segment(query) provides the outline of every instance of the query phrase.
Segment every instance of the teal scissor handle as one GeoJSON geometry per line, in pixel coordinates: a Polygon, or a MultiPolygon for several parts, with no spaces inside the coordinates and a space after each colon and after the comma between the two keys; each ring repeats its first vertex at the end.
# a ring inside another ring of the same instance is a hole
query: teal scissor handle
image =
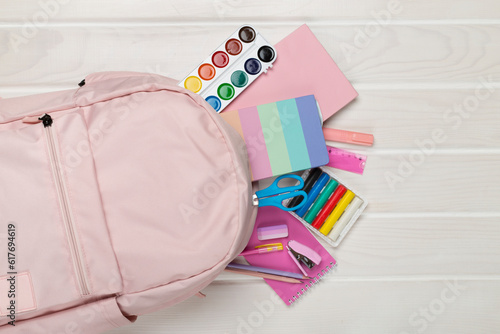
{"type": "Polygon", "coordinates": [[[306,201],[307,197],[307,193],[301,190],[300,191],[296,191],[278,195],[270,197],[264,198],[259,198],[259,202],[258,207],[270,206],[274,206],[279,208],[285,211],[294,211],[298,209],[304,205],[306,201]],[[285,200],[294,197],[302,195],[305,199],[295,206],[290,208],[284,206],[281,202],[285,200]]]}
{"type": "Polygon", "coordinates": [[[268,187],[255,193],[258,199],[258,207],[270,206],[274,206],[279,208],[285,211],[293,211],[298,209],[304,205],[307,199],[307,193],[301,190],[304,186],[304,182],[302,178],[296,175],[292,174],[288,174],[279,177],[268,187]],[[302,196],[305,198],[298,205],[289,208],[284,206],[282,202],[287,199],[292,198],[298,196],[302,196]],[[287,178],[298,180],[299,183],[293,186],[279,187],[278,184],[281,180],[287,178]]]}

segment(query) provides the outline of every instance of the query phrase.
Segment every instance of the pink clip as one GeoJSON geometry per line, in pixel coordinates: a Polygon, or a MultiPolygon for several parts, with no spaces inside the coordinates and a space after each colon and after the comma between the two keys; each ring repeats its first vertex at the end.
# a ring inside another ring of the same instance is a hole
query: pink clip
{"type": "Polygon", "coordinates": [[[287,247],[288,253],[294,262],[305,276],[307,276],[307,274],[300,263],[299,260],[303,263],[310,269],[314,266],[321,264],[321,256],[310,248],[294,240],[289,240],[287,247]]]}

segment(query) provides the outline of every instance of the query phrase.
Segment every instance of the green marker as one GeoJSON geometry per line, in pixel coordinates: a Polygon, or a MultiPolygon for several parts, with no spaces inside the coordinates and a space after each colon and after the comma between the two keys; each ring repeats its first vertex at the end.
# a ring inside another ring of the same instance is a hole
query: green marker
{"type": "Polygon", "coordinates": [[[307,213],[304,218],[304,220],[311,224],[328,199],[337,187],[339,182],[335,181],[337,180],[331,179],[327,184],[307,213]]]}

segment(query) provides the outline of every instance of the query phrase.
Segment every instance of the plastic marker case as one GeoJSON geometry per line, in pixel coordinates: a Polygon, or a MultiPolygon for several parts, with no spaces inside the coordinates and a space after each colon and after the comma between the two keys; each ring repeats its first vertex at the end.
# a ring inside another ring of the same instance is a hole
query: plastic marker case
{"type": "Polygon", "coordinates": [[[234,33],[212,53],[209,57],[193,70],[190,74],[180,81],[178,85],[194,92],[200,95],[219,113],[246,88],[264,72],[265,73],[271,67],[277,56],[274,48],[250,25],[246,25],[241,27],[234,33]]]}
{"type": "MultiPolygon", "coordinates": [[[[301,222],[314,233],[333,247],[337,247],[354,224],[366,207],[368,203],[366,199],[331,172],[328,167],[319,167],[320,171],[329,176],[329,181],[338,183],[337,189],[342,192],[335,197],[335,190],[333,193],[326,185],[321,185],[322,189],[316,201],[320,200],[323,207],[328,206],[331,200],[333,205],[329,211],[324,220],[318,228],[313,227],[313,225],[307,222],[321,215],[322,211],[318,211],[317,205],[311,204],[306,212],[299,212],[302,216],[297,215],[293,210],[288,212],[301,222]],[[331,193],[327,201],[321,195],[325,191],[331,193]],[[311,213],[316,217],[311,218],[311,213]],[[304,220],[307,216],[308,221],[304,220]],[[330,226],[326,225],[330,222],[330,226]]],[[[305,181],[313,169],[308,169],[301,175],[305,181]]],[[[284,203],[286,207],[294,199],[291,199],[284,203]]]]}

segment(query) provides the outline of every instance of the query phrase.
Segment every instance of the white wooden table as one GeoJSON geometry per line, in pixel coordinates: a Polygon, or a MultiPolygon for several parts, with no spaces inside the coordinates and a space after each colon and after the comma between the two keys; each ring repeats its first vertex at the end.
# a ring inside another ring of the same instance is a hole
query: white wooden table
{"type": "Polygon", "coordinates": [[[358,91],[360,97],[326,122],[326,126],[375,134],[376,144],[371,148],[348,147],[368,155],[365,175],[338,173],[371,201],[368,208],[338,249],[330,249],[339,264],[335,272],[292,307],[271,303],[272,290],[260,279],[224,273],[204,291],[209,296],[204,300],[195,297],[176,306],[141,318],[133,325],[110,333],[395,333],[500,333],[500,3],[495,0],[445,0],[423,1],[408,0],[254,1],[232,0],[201,1],[61,0],[0,0],[0,96],[8,97],[75,87],[82,78],[91,72],[112,70],[149,71],[180,79],[190,71],[241,24],[252,23],[273,44],[306,22],[358,91]]]}

